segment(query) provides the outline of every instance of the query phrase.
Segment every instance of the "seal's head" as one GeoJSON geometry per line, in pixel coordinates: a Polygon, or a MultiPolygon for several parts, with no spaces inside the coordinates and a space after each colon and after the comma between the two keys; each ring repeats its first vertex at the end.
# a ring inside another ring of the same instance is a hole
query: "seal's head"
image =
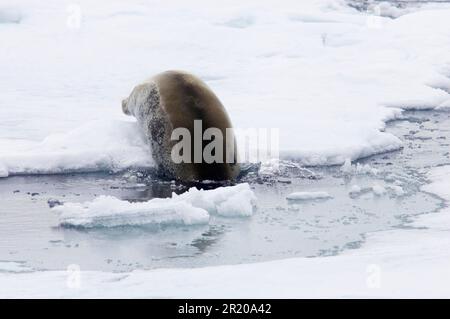
{"type": "Polygon", "coordinates": [[[127,115],[131,115],[131,114],[128,109],[128,98],[126,98],[122,100],[122,109],[123,113],[127,115]]]}
{"type": "Polygon", "coordinates": [[[124,114],[129,115],[136,116],[136,110],[140,108],[144,105],[148,104],[148,101],[155,97],[155,90],[154,92],[155,84],[150,80],[142,83],[136,86],[128,97],[122,100],[122,110],[124,114]]]}

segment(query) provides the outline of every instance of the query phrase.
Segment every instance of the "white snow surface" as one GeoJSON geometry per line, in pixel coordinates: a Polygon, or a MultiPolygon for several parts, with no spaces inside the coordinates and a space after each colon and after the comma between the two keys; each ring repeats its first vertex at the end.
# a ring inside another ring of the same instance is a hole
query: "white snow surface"
{"type": "Polygon", "coordinates": [[[402,142],[394,136],[382,131],[386,121],[400,115],[400,108],[450,108],[450,56],[450,23],[448,6],[408,13],[394,19],[380,17],[374,25],[371,15],[353,10],[339,0],[282,1],[264,0],[213,2],[203,0],[162,2],[158,1],[81,0],[73,4],[50,0],[44,3],[28,0],[1,0],[0,8],[0,158],[2,176],[18,174],[113,169],[152,165],[148,147],[142,140],[134,120],[121,114],[121,99],[127,96],[134,86],[156,73],[170,69],[181,69],[197,74],[215,91],[226,107],[236,128],[280,128],[280,153],[283,159],[295,159],[304,164],[316,165],[341,164],[348,158],[353,159],[400,148],[402,142]]]}
{"type": "MultiPolygon", "coordinates": [[[[73,271],[47,271],[24,273],[0,272],[0,297],[5,298],[21,297],[40,298],[48,297],[123,298],[141,297],[146,298],[168,297],[189,298],[307,298],[379,298],[450,298],[450,238],[448,234],[450,230],[450,209],[446,208],[438,213],[423,215],[417,218],[413,224],[419,228],[390,230],[368,234],[362,248],[348,251],[339,256],[312,258],[297,258],[252,264],[231,265],[191,269],[172,269],[138,270],[128,273],[115,273],[81,270],[77,275],[77,285],[72,285],[73,271]]],[[[450,165],[434,169],[430,174],[431,184],[423,188],[428,191],[433,191],[450,202],[450,165]]]]}
{"type": "Polygon", "coordinates": [[[372,190],[375,195],[380,196],[385,194],[386,193],[386,189],[382,186],[378,184],[376,184],[372,186],[372,190]]]}
{"type": "Polygon", "coordinates": [[[235,186],[223,187],[212,190],[199,190],[193,187],[186,192],[180,195],[173,193],[171,198],[155,198],[148,201],[131,203],[112,196],[101,196],[89,202],[81,203],[66,203],[51,209],[59,215],[59,222],[61,226],[67,226],[88,228],[101,227],[135,226],[148,225],[192,225],[208,223],[210,214],[215,214],[228,217],[244,217],[252,215],[256,205],[256,197],[248,183],[243,183],[235,186]]]}
{"type": "Polygon", "coordinates": [[[13,141],[0,139],[0,175],[36,174],[102,171],[116,171],[132,167],[152,167],[153,163],[151,152],[134,123],[122,121],[114,121],[96,120],[64,133],[55,133],[38,142],[25,140],[13,141]]]}

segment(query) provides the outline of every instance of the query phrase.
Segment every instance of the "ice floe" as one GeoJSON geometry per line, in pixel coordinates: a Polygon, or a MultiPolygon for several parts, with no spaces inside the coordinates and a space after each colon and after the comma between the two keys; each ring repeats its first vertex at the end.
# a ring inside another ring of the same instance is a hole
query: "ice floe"
{"type": "Polygon", "coordinates": [[[300,201],[305,200],[310,200],[327,199],[331,199],[332,197],[330,194],[324,191],[319,191],[317,192],[294,192],[286,196],[287,199],[290,200],[300,201]]]}
{"type": "Polygon", "coordinates": [[[101,196],[89,202],[81,203],[66,203],[55,206],[51,209],[59,215],[59,222],[61,226],[70,227],[81,227],[85,228],[154,225],[192,225],[209,223],[210,213],[226,217],[247,217],[252,215],[256,205],[256,198],[248,183],[233,186],[222,187],[212,190],[200,190],[193,188],[180,195],[173,193],[171,198],[157,198],[144,202],[129,202],[110,196],[101,196]]]}
{"type": "Polygon", "coordinates": [[[101,120],[91,122],[65,133],[53,134],[39,142],[19,142],[9,143],[0,139],[0,176],[24,174],[41,174],[100,171],[116,171],[134,167],[144,168],[153,166],[150,149],[147,145],[136,126],[132,122],[101,120]]]}

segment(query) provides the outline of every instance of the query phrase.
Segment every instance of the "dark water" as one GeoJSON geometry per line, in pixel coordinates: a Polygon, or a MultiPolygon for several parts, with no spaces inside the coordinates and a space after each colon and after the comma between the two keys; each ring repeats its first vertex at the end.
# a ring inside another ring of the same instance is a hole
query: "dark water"
{"type": "Polygon", "coordinates": [[[404,148],[398,151],[375,156],[359,161],[360,164],[368,164],[371,168],[358,173],[344,174],[339,167],[312,167],[307,171],[286,166],[282,175],[246,176],[258,198],[258,210],[251,218],[225,218],[214,216],[208,225],[197,226],[133,227],[82,230],[61,228],[56,215],[49,209],[48,200],[79,202],[90,200],[99,195],[111,195],[131,201],[142,201],[157,197],[169,197],[172,191],[183,192],[186,187],[156,180],[135,172],[120,174],[85,174],[12,177],[0,180],[0,260],[23,262],[27,266],[37,269],[64,269],[71,264],[76,264],[85,270],[127,271],[132,269],[170,267],[187,267],[254,262],[293,257],[312,257],[337,254],[346,249],[359,248],[365,233],[399,227],[409,227],[409,220],[414,215],[434,212],[443,205],[442,201],[431,195],[421,192],[419,188],[426,182],[425,174],[430,168],[450,163],[450,113],[421,111],[405,113],[405,119],[388,123],[387,130],[404,140],[404,148]],[[294,202],[286,200],[286,195],[295,191],[326,191],[334,197],[329,200],[294,202]],[[370,189],[374,184],[386,188],[386,194],[377,195],[370,189]],[[401,196],[388,187],[400,186],[406,193],[401,196]],[[363,190],[358,194],[348,194],[355,184],[363,190]]]}

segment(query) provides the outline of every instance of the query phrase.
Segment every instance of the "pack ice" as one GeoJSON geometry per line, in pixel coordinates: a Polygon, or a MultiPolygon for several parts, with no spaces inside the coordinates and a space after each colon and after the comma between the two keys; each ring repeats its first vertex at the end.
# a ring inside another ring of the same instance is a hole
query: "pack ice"
{"type": "Polygon", "coordinates": [[[171,198],[157,198],[144,202],[131,203],[112,196],[101,196],[91,201],[83,203],[68,203],[52,208],[53,211],[59,214],[59,222],[62,227],[80,227],[84,228],[130,226],[151,225],[192,225],[209,223],[210,213],[226,217],[242,217],[251,216],[256,206],[256,197],[248,183],[233,186],[223,187],[212,190],[199,190],[193,187],[186,192],[180,195],[173,193],[171,198]]]}

